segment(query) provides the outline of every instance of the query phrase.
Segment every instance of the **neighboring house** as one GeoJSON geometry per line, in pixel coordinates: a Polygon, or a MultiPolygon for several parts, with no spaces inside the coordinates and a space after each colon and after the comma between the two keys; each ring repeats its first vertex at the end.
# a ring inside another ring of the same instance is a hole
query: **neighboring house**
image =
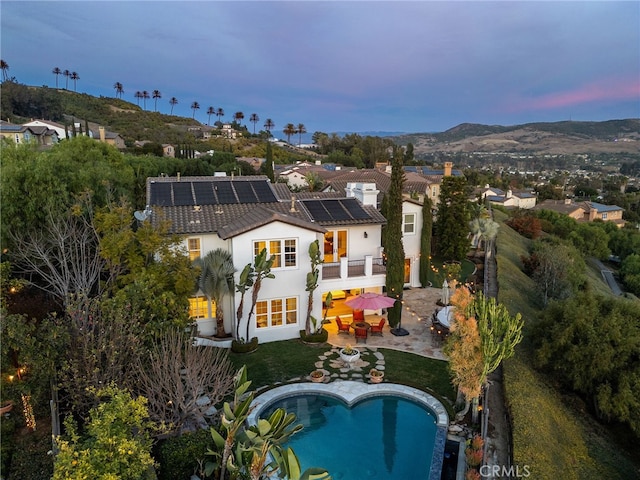
{"type": "Polygon", "coordinates": [[[116,133],[107,131],[101,125],[96,133],[93,129],[89,131],[89,136],[102,142],[113,146],[119,149],[125,149],[126,147],[123,137],[116,133]]]}
{"type": "MultiPolygon", "coordinates": [[[[277,260],[272,271],[276,278],[264,280],[249,330],[249,338],[257,336],[260,342],[297,338],[305,325],[308,297],[306,290],[306,276],[310,269],[308,250],[310,244],[318,239],[324,256],[319,286],[315,293],[312,315],[318,319],[322,318],[322,294],[329,291],[362,290],[380,291],[385,284],[385,269],[381,256],[381,230],[385,220],[373,204],[363,204],[362,187],[354,189],[354,198],[310,198],[299,200],[289,194],[284,198],[278,195],[266,176],[246,177],[156,177],[147,179],[147,201],[152,211],[152,221],[157,222],[167,218],[171,223],[171,231],[184,237],[184,246],[192,260],[204,256],[213,249],[224,248],[230,252],[237,270],[236,281],[245,264],[253,264],[254,256],[264,247],[277,260]]],[[[211,318],[215,309],[203,295],[197,295],[190,299],[192,319],[211,318]]],[[[225,331],[235,333],[236,311],[241,296],[237,293],[224,299],[225,331]]],[[[251,306],[251,290],[245,295],[243,316],[240,327],[240,336],[245,337],[246,320],[251,306]]]]}
{"type": "Polygon", "coordinates": [[[595,220],[599,220],[613,222],[619,227],[623,227],[626,223],[622,218],[624,209],[615,205],[606,205],[594,202],[587,201],[580,203],[584,206],[585,212],[585,216],[584,220],[590,222],[595,220]]]}
{"type": "Polygon", "coordinates": [[[168,157],[175,158],[175,148],[173,145],[167,144],[162,144],[163,154],[164,157],[168,157]]]}
{"type": "Polygon", "coordinates": [[[493,204],[502,206],[509,209],[513,209],[517,208],[524,209],[532,209],[536,204],[536,195],[530,192],[515,192],[510,189],[505,192],[497,188],[492,188],[487,185],[472,199],[475,200],[478,194],[483,200],[486,200],[493,204]]]}
{"type": "Polygon", "coordinates": [[[33,142],[37,143],[40,146],[48,147],[58,143],[58,136],[56,131],[44,126],[33,126],[17,125],[6,122],[0,122],[0,134],[2,137],[10,139],[18,144],[33,142]]]}
{"type": "Polygon", "coordinates": [[[534,207],[534,210],[549,210],[569,216],[580,222],[591,222],[596,220],[611,221],[621,228],[626,223],[622,218],[624,209],[618,206],[612,205],[604,205],[599,203],[586,201],[584,202],[574,203],[571,198],[562,200],[545,200],[534,207]]]}
{"type": "Polygon", "coordinates": [[[45,120],[39,119],[37,120],[32,120],[23,124],[24,126],[43,127],[50,129],[55,131],[59,140],[66,139],[65,126],[56,122],[45,120]]]}
{"type": "Polygon", "coordinates": [[[582,220],[585,215],[585,209],[580,205],[575,203],[570,199],[565,199],[563,200],[545,200],[536,205],[532,210],[550,210],[568,216],[577,220],[582,220]]]}

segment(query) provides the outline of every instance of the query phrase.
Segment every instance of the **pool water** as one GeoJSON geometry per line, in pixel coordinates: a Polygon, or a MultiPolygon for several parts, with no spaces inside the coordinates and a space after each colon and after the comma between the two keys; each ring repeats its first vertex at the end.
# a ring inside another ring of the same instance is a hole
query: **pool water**
{"type": "Polygon", "coordinates": [[[400,480],[429,478],[437,427],[435,418],[431,411],[409,400],[400,397],[384,396],[367,399],[350,408],[341,401],[330,396],[310,394],[303,394],[275,402],[259,415],[263,418],[268,417],[269,413],[280,407],[297,415],[297,423],[304,426],[302,431],[294,435],[288,445],[292,447],[299,459],[303,470],[310,467],[320,467],[326,469],[334,480],[400,480]]]}

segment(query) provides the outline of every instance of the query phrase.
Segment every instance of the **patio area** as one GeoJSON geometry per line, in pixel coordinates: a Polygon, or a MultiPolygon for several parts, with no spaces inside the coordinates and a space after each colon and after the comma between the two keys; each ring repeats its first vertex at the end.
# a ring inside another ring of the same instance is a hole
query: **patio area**
{"type": "MultiPolygon", "coordinates": [[[[403,298],[403,304],[402,327],[408,331],[410,335],[402,336],[396,336],[391,333],[388,321],[384,328],[382,336],[376,335],[368,335],[366,343],[358,343],[358,346],[389,348],[417,354],[427,357],[441,360],[445,359],[440,345],[433,341],[430,328],[431,324],[431,316],[437,307],[436,303],[441,297],[442,290],[437,288],[412,288],[404,291],[403,298]]],[[[329,334],[328,343],[338,347],[343,347],[349,344],[356,347],[356,340],[352,328],[348,335],[344,333],[338,334],[338,330],[332,308],[327,319],[331,322],[324,325],[329,334]]],[[[341,309],[336,311],[343,321],[348,323],[352,322],[351,309],[341,309]]],[[[371,324],[378,323],[381,317],[377,315],[365,315],[365,321],[371,324]]]]}

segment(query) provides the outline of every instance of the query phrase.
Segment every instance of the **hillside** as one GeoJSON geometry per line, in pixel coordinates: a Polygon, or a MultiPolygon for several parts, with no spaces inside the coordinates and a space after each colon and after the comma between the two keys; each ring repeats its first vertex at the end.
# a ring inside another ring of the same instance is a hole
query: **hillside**
{"type": "Polygon", "coordinates": [[[414,154],[418,157],[422,154],[441,152],[456,153],[482,152],[487,153],[524,153],[547,154],[610,153],[640,153],[640,119],[628,119],[597,122],[586,122],[568,121],[549,123],[531,123],[513,126],[493,126],[474,124],[462,124],[441,133],[430,134],[426,133],[407,134],[393,137],[394,141],[403,145],[411,142],[414,146],[414,154]]]}
{"type": "Polygon", "coordinates": [[[198,128],[205,127],[202,123],[194,119],[151,111],[154,107],[153,98],[146,101],[147,110],[140,106],[120,99],[109,97],[98,97],[66,90],[43,87],[33,87],[11,82],[3,82],[1,91],[0,118],[15,123],[20,123],[34,119],[44,119],[70,125],[74,120],[82,124],[86,121],[92,124],[102,125],[108,130],[118,133],[129,143],[138,140],[148,140],[158,143],[184,143],[190,136],[197,135],[198,128]],[[189,132],[195,127],[195,133],[189,132]]]}

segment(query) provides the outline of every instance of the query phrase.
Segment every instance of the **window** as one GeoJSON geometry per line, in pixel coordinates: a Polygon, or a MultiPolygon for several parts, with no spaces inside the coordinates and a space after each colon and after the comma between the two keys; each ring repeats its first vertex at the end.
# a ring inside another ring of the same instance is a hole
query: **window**
{"type": "Polygon", "coordinates": [[[285,325],[293,325],[297,324],[297,297],[283,298],[260,301],[256,303],[256,328],[278,327],[285,325]]]}
{"type": "Polygon", "coordinates": [[[188,238],[188,247],[190,260],[193,261],[201,257],[201,251],[200,238],[188,238]]]}
{"type": "Polygon", "coordinates": [[[604,212],[602,214],[602,220],[607,220],[607,214],[608,213],[604,212]]]}
{"type": "Polygon", "coordinates": [[[189,316],[194,319],[207,318],[208,316],[207,300],[206,297],[190,297],[189,300],[189,316]]]}
{"type": "Polygon", "coordinates": [[[403,233],[406,234],[415,234],[416,226],[415,224],[416,220],[416,215],[413,213],[409,214],[404,214],[403,217],[403,233]]]}
{"type": "Polygon", "coordinates": [[[268,257],[274,259],[272,269],[295,268],[297,265],[297,239],[285,239],[283,240],[254,241],[254,255],[258,255],[265,247],[267,250],[268,257]]]}

